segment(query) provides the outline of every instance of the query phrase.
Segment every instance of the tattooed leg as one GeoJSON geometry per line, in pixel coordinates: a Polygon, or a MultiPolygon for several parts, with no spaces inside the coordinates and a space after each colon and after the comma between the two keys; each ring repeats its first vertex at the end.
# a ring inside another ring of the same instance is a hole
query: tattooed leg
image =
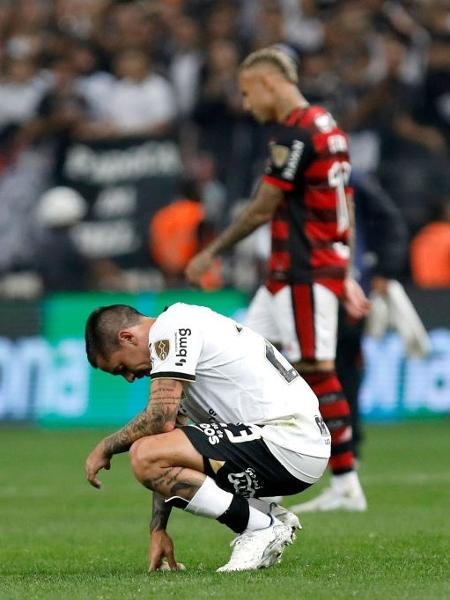
{"type": "Polygon", "coordinates": [[[195,449],[183,431],[177,429],[169,433],[142,438],[133,444],[130,450],[131,465],[136,478],[146,487],[157,492],[165,498],[177,496],[189,501],[203,483],[205,476],[203,472],[203,458],[195,449]]]}
{"type": "Polygon", "coordinates": [[[250,511],[253,510],[257,516],[261,516],[257,523],[262,522],[264,527],[270,525],[270,517],[250,508],[246,499],[232,494],[218,487],[212,479],[204,474],[189,469],[176,467],[161,468],[161,473],[154,478],[142,482],[145,486],[155,490],[154,494],[153,513],[151,528],[152,533],[158,528],[166,526],[172,505],[176,506],[194,514],[215,519],[231,528],[235,533],[240,533],[246,529],[249,523],[250,511]]]}
{"type": "Polygon", "coordinates": [[[138,478],[144,486],[155,491],[166,499],[176,496],[185,499],[189,502],[204,482],[206,475],[183,467],[163,467],[155,466],[154,472],[148,470],[143,478],[139,477],[138,478]]]}
{"type": "Polygon", "coordinates": [[[203,473],[203,458],[191,445],[182,431],[177,430],[161,436],[153,436],[140,440],[133,445],[130,451],[131,464],[136,477],[143,485],[157,493],[154,497],[152,533],[166,524],[170,510],[169,503],[197,515],[216,519],[238,533],[242,532],[248,526],[250,513],[248,502],[243,498],[232,494],[218,487],[214,480],[203,473]],[[178,451],[184,449],[191,450],[184,455],[178,451]],[[187,442],[188,446],[183,445],[183,438],[187,442]],[[177,440],[181,443],[177,449],[177,440]]]}

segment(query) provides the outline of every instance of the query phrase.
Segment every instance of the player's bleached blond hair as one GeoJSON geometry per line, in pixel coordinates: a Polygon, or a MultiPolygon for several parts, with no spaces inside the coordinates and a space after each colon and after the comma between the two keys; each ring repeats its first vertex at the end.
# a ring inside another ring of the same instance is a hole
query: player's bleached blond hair
{"type": "Polygon", "coordinates": [[[293,84],[298,84],[298,76],[296,63],[287,53],[275,47],[268,47],[253,52],[245,58],[240,67],[241,72],[263,63],[271,64],[276,68],[287,81],[293,84]]]}

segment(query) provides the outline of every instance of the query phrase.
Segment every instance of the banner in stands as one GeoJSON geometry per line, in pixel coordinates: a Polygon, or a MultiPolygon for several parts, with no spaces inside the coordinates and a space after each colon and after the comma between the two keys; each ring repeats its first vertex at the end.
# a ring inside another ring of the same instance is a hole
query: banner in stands
{"type": "Polygon", "coordinates": [[[61,170],[62,184],[73,188],[81,194],[88,203],[88,212],[84,219],[73,231],[77,243],[86,255],[94,259],[105,258],[115,259],[120,266],[130,268],[147,266],[150,260],[147,245],[149,221],[157,210],[169,203],[177,193],[181,174],[181,162],[178,147],[174,140],[167,138],[123,139],[117,140],[76,143],[68,148],[61,170]]]}
{"type": "Polygon", "coordinates": [[[368,338],[364,339],[365,375],[359,398],[361,412],[368,420],[394,420],[412,417],[420,418],[437,414],[450,414],[450,329],[438,329],[430,332],[432,350],[429,356],[423,359],[405,357],[404,343],[398,334],[390,333],[380,339],[368,338]]]}
{"type": "MultiPolygon", "coordinates": [[[[108,375],[90,367],[85,356],[84,339],[84,324],[89,313],[97,306],[115,303],[129,303],[146,314],[157,315],[168,305],[178,301],[208,306],[241,322],[245,318],[248,296],[232,289],[211,293],[188,291],[169,291],[136,295],[96,293],[84,294],[60,294],[49,297],[40,302],[0,303],[0,420],[17,421],[33,421],[48,426],[117,426],[125,423],[146,405],[150,386],[150,380],[139,380],[130,385],[121,378],[108,375]]],[[[360,397],[361,411],[367,420],[401,420],[407,418],[426,418],[450,413],[450,324],[440,328],[435,323],[430,331],[432,350],[428,358],[419,359],[406,358],[402,341],[396,333],[390,333],[379,339],[364,340],[366,371],[360,397]]],[[[437,301],[429,304],[431,319],[435,318],[437,301]]]]}

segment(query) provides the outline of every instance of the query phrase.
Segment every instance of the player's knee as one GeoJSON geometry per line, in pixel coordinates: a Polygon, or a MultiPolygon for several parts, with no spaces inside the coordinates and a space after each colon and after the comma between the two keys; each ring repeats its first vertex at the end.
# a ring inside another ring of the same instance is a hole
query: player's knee
{"type": "Polygon", "coordinates": [[[130,461],[132,469],[137,479],[142,480],[151,468],[153,464],[155,454],[152,452],[153,442],[150,438],[142,438],[135,441],[130,448],[129,453],[130,461]]]}

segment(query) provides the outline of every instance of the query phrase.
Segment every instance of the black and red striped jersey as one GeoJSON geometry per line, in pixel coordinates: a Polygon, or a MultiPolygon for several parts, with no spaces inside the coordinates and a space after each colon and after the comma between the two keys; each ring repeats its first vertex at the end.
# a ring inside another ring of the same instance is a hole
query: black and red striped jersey
{"type": "Polygon", "coordinates": [[[269,277],[266,285],[274,293],[286,284],[319,282],[340,295],[350,255],[349,246],[350,225],[346,197],[352,193],[348,183],[351,169],[349,158],[347,137],[325,108],[315,106],[295,109],[283,123],[276,125],[269,146],[269,156],[263,181],[284,190],[284,198],[274,214],[271,226],[272,236],[272,249],[269,266],[269,277]]]}

